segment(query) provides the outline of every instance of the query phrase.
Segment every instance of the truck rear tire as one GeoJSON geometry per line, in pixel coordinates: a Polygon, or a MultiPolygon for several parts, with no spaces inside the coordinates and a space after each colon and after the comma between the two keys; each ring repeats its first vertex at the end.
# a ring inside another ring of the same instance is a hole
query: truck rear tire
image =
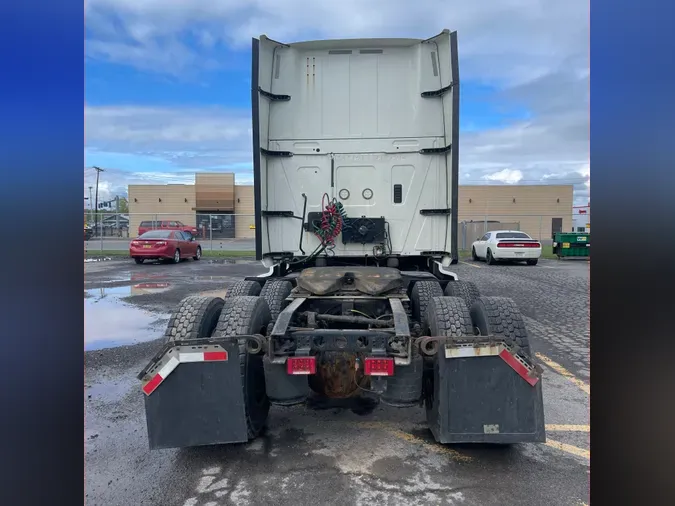
{"type": "MultiPolygon", "coordinates": [[[[442,297],[435,297],[430,301],[427,324],[431,335],[442,337],[465,337],[474,335],[473,325],[469,310],[462,298],[446,296],[442,297]]],[[[439,379],[439,360],[446,360],[443,346],[437,346],[437,353],[433,355],[431,368],[425,372],[424,385],[424,394],[427,423],[434,434],[440,433],[440,424],[439,379]]]]}
{"type": "Polygon", "coordinates": [[[438,336],[447,337],[474,336],[473,325],[469,309],[465,302],[461,297],[451,296],[441,296],[439,297],[433,297],[430,302],[427,314],[427,323],[431,336],[438,336]]]}
{"type": "MultiPolygon", "coordinates": [[[[252,354],[247,351],[247,339],[239,339],[239,359],[241,374],[241,384],[243,389],[248,437],[252,439],[259,435],[267,420],[270,404],[266,391],[262,354],[252,354]]],[[[213,337],[222,337],[257,334],[264,332],[271,319],[269,308],[266,301],[262,297],[248,296],[235,296],[226,298],[213,337]]]]}
{"type": "Polygon", "coordinates": [[[223,299],[218,297],[196,296],[189,296],[182,300],[170,319],[165,334],[168,341],[195,339],[206,338],[210,337],[215,329],[224,304],[223,299]]]}
{"type": "Polygon", "coordinates": [[[418,281],[414,284],[411,295],[412,305],[413,319],[417,321],[425,328],[425,318],[428,306],[433,297],[443,297],[443,291],[438,281],[425,281],[418,281]]]}
{"type": "Polygon", "coordinates": [[[444,291],[445,296],[462,298],[465,302],[468,308],[470,308],[478,297],[480,297],[480,293],[477,287],[473,282],[462,280],[449,281],[444,291]]]}
{"type": "Polygon", "coordinates": [[[234,283],[231,287],[227,289],[226,295],[227,297],[244,296],[257,296],[261,293],[261,288],[260,284],[254,281],[241,280],[234,283]]]}
{"type": "Polygon", "coordinates": [[[512,299],[503,297],[479,297],[470,308],[471,319],[482,335],[493,335],[502,339],[508,346],[513,347],[514,352],[526,358],[531,358],[531,351],[528,337],[523,318],[515,303],[512,299]]]}
{"type": "Polygon", "coordinates": [[[260,297],[264,298],[267,302],[270,310],[272,321],[276,321],[285,304],[285,300],[290,294],[293,287],[291,282],[284,280],[268,280],[265,284],[260,292],[260,297]]]}

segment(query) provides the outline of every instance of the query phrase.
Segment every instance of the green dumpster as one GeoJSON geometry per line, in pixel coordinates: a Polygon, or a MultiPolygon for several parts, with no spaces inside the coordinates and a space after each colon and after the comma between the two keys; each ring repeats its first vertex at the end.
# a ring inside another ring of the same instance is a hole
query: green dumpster
{"type": "Polygon", "coordinates": [[[553,236],[553,252],[559,259],[563,257],[590,257],[590,234],[586,233],[556,232],[553,236]]]}

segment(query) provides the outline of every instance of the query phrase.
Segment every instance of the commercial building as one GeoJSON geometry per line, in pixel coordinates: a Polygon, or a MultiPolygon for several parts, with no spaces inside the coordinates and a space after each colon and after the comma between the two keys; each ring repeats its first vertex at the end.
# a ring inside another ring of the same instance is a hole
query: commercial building
{"type": "Polygon", "coordinates": [[[553,233],[557,231],[572,231],[573,223],[573,185],[475,185],[465,186],[461,185],[458,194],[458,220],[460,224],[460,250],[463,242],[470,244],[477,238],[468,233],[465,239],[461,236],[462,223],[483,222],[484,226],[473,229],[488,231],[498,228],[515,228],[523,231],[535,238],[547,243],[551,240],[553,233]]]}
{"type": "Polygon", "coordinates": [[[215,238],[254,238],[254,213],[253,186],[236,185],[234,173],[197,173],[195,177],[195,184],[129,185],[128,189],[129,205],[129,231],[131,237],[136,237],[140,224],[144,221],[179,221],[186,225],[197,227],[203,236],[211,235],[215,238]]]}
{"type": "Polygon", "coordinates": [[[590,201],[589,204],[585,206],[574,206],[573,211],[574,232],[590,233],[590,201]]]}
{"type": "MultiPolygon", "coordinates": [[[[129,235],[134,238],[142,221],[174,220],[196,227],[206,236],[210,234],[215,238],[254,238],[254,194],[252,185],[236,185],[234,173],[197,173],[194,185],[177,184],[159,185],[130,185],[128,190],[129,204],[129,235]]],[[[487,227],[488,230],[507,225],[524,231],[536,238],[546,241],[550,239],[555,231],[571,231],[573,226],[573,187],[569,185],[472,185],[459,187],[458,206],[458,219],[460,223],[460,243],[473,241],[475,237],[462,237],[462,231],[470,230],[469,234],[487,227]],[[472,221],[477,225],[466,228],[472,221]]]]}

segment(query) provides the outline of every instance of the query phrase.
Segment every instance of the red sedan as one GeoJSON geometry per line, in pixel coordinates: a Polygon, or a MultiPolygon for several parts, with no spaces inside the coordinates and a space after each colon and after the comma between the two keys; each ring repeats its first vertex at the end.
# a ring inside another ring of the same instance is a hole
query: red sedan
{"type": "Polygon", "coordinates": [[[198,241],[188,232],[173,230],[151,230],[141,235],[130,242],[130,256],[134,259],[137,264],[141,264],[145,260],[163,260],[168,259],[175,263],[179,263],[181,259],[192,258],[195,260],[200,260],[202,253],[201,247],[198,241]]]}

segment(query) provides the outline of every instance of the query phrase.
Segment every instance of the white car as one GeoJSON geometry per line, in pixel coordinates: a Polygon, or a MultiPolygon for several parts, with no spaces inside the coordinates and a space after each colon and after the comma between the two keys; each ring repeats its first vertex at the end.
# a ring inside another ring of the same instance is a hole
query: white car
{"type": "Polygon", "coordinates": [[[536,265],[541,255],[542,248],[539,241],[534,239],[527,234],[520,231],[498,230],[488,232],[472,244],[472,257],[475,262],[483,258],[488,264],[492,265],[501,260],[516,261],[525,261],[529,265],[536,265]]]}

